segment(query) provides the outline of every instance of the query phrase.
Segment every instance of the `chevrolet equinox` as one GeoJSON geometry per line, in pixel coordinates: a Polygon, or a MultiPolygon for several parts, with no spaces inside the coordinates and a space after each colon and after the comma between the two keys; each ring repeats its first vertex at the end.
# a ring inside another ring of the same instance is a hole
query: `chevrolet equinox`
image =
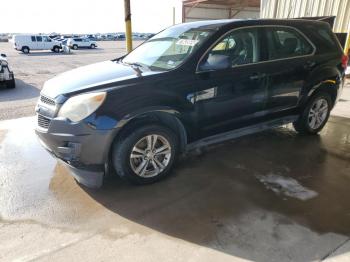
{"type": "Polygon", "coordinates": [[[324,126],[342,91],[347,60],[341,46],[327,23],[298,19],[281,20],[222,20],[194,22],[176,25],[162,31],[123,57],[78,68],[56,76],[45,83],[36,107],[37,119],[36,133],[45,148],[53,155],[65,163],[77,181],[89,187],[102,186],[104,175],[113,171],[131,183],[140,184],[152,183],[168,175],[177,157],[189,149],[234,138],[291,122],[297,132],[305,134],[317,134],[324,126]]]}

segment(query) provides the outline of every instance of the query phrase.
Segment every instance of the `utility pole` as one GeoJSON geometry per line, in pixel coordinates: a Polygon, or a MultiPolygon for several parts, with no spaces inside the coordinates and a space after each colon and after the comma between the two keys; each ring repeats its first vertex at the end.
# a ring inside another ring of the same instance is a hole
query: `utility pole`
{"type": "Polygon", "coordinates": [[[175,25],[175,7],[173,7],[173,25],[175,25]]]}
{"type": "Polygon", "coordinates": [[[130,0],[124,0],[125,18],[126,37],[126,41],[127,51],[129,54],[132,50],[132,34],[131,17],[130,0]]]}

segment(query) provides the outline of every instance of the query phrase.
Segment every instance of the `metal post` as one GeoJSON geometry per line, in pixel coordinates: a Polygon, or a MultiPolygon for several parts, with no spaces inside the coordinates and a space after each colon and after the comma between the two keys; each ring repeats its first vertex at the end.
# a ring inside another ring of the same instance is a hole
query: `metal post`
{"type": "Polygon", "coordinates": [[[175,7],[173,7],[173,25],[175,25],[175,7]]]}
{"type": "Polygon", "coordinates": [[[126,37],[126,41],[127,51],[129,54],[132,50],[132,34],[131,17],[130,0],[124,0],[125,18],[126,37]]]}

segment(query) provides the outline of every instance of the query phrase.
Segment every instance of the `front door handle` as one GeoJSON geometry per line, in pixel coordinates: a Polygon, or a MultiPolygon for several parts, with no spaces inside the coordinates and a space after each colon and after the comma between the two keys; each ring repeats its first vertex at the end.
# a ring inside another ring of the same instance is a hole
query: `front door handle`
{"type": "Polygon", "coordinates": [[[258,80],[263,78],[267,76],[266,75],[265,73],[256,73],[252,74],[249,78],[251,79],[249,80],[258,80]]]}

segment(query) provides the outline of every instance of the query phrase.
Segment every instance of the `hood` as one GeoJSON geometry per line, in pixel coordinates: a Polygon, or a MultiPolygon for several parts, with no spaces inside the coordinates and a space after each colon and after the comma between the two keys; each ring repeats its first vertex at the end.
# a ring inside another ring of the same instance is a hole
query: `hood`
{"type": "Polygon", "coordinates": [[[67,94],[73,92],[82,91],[85,89],[91,88],[95,86],[112,83],[125,80],[140,78],[149,75],[156,74],[157,72],[148,71],[146,72],[137,72],[133,67],[112,61],[105,61],[74,69],[61,74],[45,82],[44,86],[41,93],[48,97],[55,98],[59,95],[67,94]]]}

